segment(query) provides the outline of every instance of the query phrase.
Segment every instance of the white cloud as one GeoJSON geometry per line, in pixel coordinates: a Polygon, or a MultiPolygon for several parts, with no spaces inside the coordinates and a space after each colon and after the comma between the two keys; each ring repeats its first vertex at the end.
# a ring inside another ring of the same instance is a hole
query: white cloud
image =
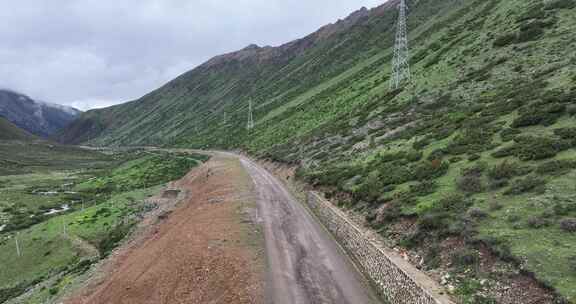
{"type": "Polygon", "coordinates": [[[6,26],[0,27],[0,87],[8,87],[38,99],[75,106],[84,109],[105,106],[138,98],[180,74],[216,55],[240,49],[251,43],[262,45],[278,45],[303,36],[364,6],[372,7],[381,4],[385,0],[316,0],[312,1],[276,0],[196,0],[192,1],[174,0],[4,0],[0,18],[6,26]]]}

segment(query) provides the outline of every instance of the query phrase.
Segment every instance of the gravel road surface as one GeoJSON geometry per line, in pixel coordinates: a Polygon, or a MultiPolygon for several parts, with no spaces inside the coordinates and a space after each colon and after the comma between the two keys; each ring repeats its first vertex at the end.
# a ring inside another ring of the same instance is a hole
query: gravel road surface
{"type": "Polygon", "coordinates": [[[257,164],[246,158],[240,157],[242,163],[252,178],[255,185],[259,213],[258,217],[262,224],[265,238],[268,264],[266,295],[266,303],[281,304],[360,304],[379,303],[376,297],[364,278],[357,270],[336,242],[308,211],[286,189],[282,183],[271,174],[257,164]]]}

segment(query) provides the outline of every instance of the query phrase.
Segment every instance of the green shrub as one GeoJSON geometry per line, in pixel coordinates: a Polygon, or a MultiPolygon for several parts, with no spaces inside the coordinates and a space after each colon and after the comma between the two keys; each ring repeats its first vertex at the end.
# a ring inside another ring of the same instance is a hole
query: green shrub
{"type": "Polygon", "coordinates": [[[572,271],[576,272],[576,255],[575,255],[573,256],[572,256],[568,258],[568,263],[571,270],[572,268],[572,271]]]}
{"type": "Polygon", "coordinates": [[[510,178],[522,175],[529,173],[530,169],[526,167],[522,167],[522,166],[514,162],[504,161],[494,166],[488,170],[488,175],[491,179],[496,180],[510,179],[510,178]]]}
{"type": "Polygon", "coordinates": [[[536,173],[543,175],[561,175],[567,173],[571,170],[576,168],[576,161],[572,160],[554,160],[539,165],[536,170],[536,173]]]}
{"type": "Polygon", "coordinates": [[[460,194],[450,194],[436,202],[434,206],[434,210],[441,212],[458,213],[458,214],[462,213],[468,209],[473,203],[473,201],[467,198],[460,194]]]}
{"type": "MultiPolygon", "coordinates": [[[[576,105],[571,105],[567,106],[567,113],[571,116],[576,116],[576,105]]],[[[576,75],[574,81],[575,83],[576,81],[576,75]]]]}
{"type": "Polygon", "coordinates": [[[497,158],[511,156],[515,156],[524,161],[535,160],[539,160],[554,157],[558,153],[571,147],[570,142],[557,138],[547,137],[517,136],[513,145],[502,148],[492,154],[493,157],[497,158]]]}
{"type": "Polygon", "coordinates": [[[554,132],[555,135],[562,139],[570,141],[570,142],[572,146],[576,145],[576,128],[562,128],[558,129],[555,129],[554,132]]]}
{"type": "Polygon", "coordinates": [[[488,213],[485,211],[479,208],[473,208],[475,207],[468,209],[468,215],[473,218],[479,219],[483,219],[487,217],[488,217],[488,213]]]}
{"type": "Polygon", "coordinates": [[[449,168],[449,163],[438,160],[434,160],[430,161],[423,161],[417,164],[413,169],[413,177],[412,175],[413,180],[418,180],[420,181],[424,180],[437,178],[442,176],[446,174],[449,168]]]}
{"type": "Polygon", "coordinates": [[[516,22],[519,23],[527,20],[538,19],[544,19],[548,16],[546,12],[544,10],[544,6],[541,2],[536,4],[532,5],[529,7],[521,14],[516,18],[516,22]]]}
{"type": "Polygon", "coordinates": [[[544,34],[543,24],[539,22],[533,22],[526,24],[522,25],[518,34],[517,38],[517,42],[519,43],[533,41],[540,39],[544,34]]]}
{"type": "Polygon", "coordinates": [[[525,113],[520,116],[513,121],[511,125],[512,127],[516,128],[532,126],[541,124],[545,119],[545,115],[544,113],[536,112],[532,112],[530,113],[525,113]]]}
{"type": "Polygon", "coordinates": [[[427,158],[427,160],[432,161],[432,160],[443,159],[444,157],[447,153],[445,149],[441,148],[439,149],[437,149],[431,152],[427,158]]]}
{"type": "Polygon", "coordinates": [[[127,224],[123,224],[115,227],[102,239],[98,242],[97,247],[102,257],[103,256],[107,256],[131,230],[132,225],[127,224]]]}
{"type": "Polygon", "coordinates": [[[448,217],[446,213],[430,213],[422,216],[419,220],[418,225],[420,229],[431,231],[431,230],[435,230],[444,229],[447,225],[446,221],[448,217]]]}
{"type": "Polygon", "coordinates": [[[576,7],[576,1],[572,0],[551,0],[553,1],[548,1],[545,5],[545,9],[549,10],[560,9],[572,9],[576,7]]]}
{"type": "Polygon", "coordinates": [[[469,155],[468,160],[469,161],[475,161],[481,158],[482,157],[478,154],[474,154],[476,153],[469,155]]]}
{"type": "Polygon", "coordinates": [[[515,136],[516,136],[522,133],[520,130],[511,128],[506,128],[501,131],[500,134],[503,141],[506,142],[513,140],[515,136]]]}
{"type": "Polygon", "coordinates": [[[432,180],[427,180],[425,181],[419,182],[418,184],[410,186],[410,191],[413,195],[418,196],[425,196],[430,194],[435,193],[438,187],[436,182],[432,180]]]}
{"type": "Polygon", "coordinates": [[[560,226],[563,231],[571,233],[575,233],[576,231],[576,218],[567,218],[569,219],[565,219],[560,222],[560,226]]]}
{"type": "Polygon", "coordinates": [[[412,146],[415,150],[421,150],[423,149],[431,143],[431,141],[429,138],[425,138],[414,142],[412,146]]]}
{"type": "Polygon", "coordinates": [[[484,191],[484,186],[482,182],[481,176],[475,175],[466,175],[459,177],[457,180],[457,188],[462,191],[464,192],[471,193],[479,193],[484,191]]]}
{"type": "Polygon", "coordinates": [[[417,151],[413,150],[414,151],[410,151],[406,152],[405,156],[404,156],[407,161],[412,162],[416,162],[421,160],[423,156],[423,154],[421,151],[417,151]]]}
{"type": "Polygon", "coordinates": [[[446,152],[453,155],[458,155],[468,153],[479,153],[490,149],[494,132],[494,130],[488,128],[482,127],[477,127],[475,128],[468,128],[460,132],[452,141],[446,148],[446,152]]]}
{"type": "Polygon", "coordinates": [[[496,38],[493,44],[496,47],[503,47],[512,44],[516,42],[517,34],[515,33],[506,33],[496,38]]]}
{"type": "Polygon", "coordinates": [[[315,185],[330,186],[338,186],[342,183],[356,176],[361,175],[363,169],[359,166],[351,165],[345,166],[338,166],[330,167],[324,170],[320,171],[305,173],[305,180],[315,185]]]}
{"type": "Polygon", "coordinates": [[[541,216],[532,216],[534,217],[530,217],[527,221],[527,226],[530,228],[537,229],[549,226],[551,224],[549,220],[541,216]]]}
{"type": "Polygon", "coordinates": [[[529,192],[537,192],[541,193],[544,192],[545,188],[546,181],[538,178],[534,176],[528,176],[528,177],[514,181],[508,190],[504,192],[504,195],[517,195],[529,192]]]}

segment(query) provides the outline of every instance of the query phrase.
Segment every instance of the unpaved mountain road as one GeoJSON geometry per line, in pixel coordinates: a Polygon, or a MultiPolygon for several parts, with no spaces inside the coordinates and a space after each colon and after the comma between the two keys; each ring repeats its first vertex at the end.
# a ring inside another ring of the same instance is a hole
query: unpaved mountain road
{"type": "Polygon", "coordinates": [[[89,281],[62,302],[68,304],[171,304],[175,303],[220,304],[367,304],[380,303],[367,282],[332,237],[303,206],[290,194],[279,180],[257,164],[242,156],[223,152],[213,152],[210,161],[193,170],[172,186],[191,194],[160,219],[150,218],[150,224],[134,240],[117,249],[89,281]]]}
{"type": "Polygon", "coordinates": [[[257,195],[258,214],[264,233],[268,266],[266,294],[266,303],[285,304],[361,304],[380,303],[363,277],[357,270],[336,242],[308,211],[289,193],[281,182],[271,174],[255,163],[244,157],[226,153],[232,157],[239,157],[243,165],[252,177],[257,195]]]}

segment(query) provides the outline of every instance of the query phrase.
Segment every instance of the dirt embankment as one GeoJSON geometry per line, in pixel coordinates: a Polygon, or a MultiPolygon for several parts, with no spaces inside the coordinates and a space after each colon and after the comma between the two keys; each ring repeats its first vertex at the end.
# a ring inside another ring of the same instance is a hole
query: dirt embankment
{"type": "Polygon", "coordinates": [[[246,175],[237,159],[216,156],[203,166],[194,170],[173,186],[187,191],[191,194],[171,212],[166,212],[132,242],[116,251],[104,267],[105,271],[74,296],[63,302],[69,304],[136,304],[155,303],[262,303],[264,262],[261,235],[251,216],[254,205],[250,180],[246,175]]]}

